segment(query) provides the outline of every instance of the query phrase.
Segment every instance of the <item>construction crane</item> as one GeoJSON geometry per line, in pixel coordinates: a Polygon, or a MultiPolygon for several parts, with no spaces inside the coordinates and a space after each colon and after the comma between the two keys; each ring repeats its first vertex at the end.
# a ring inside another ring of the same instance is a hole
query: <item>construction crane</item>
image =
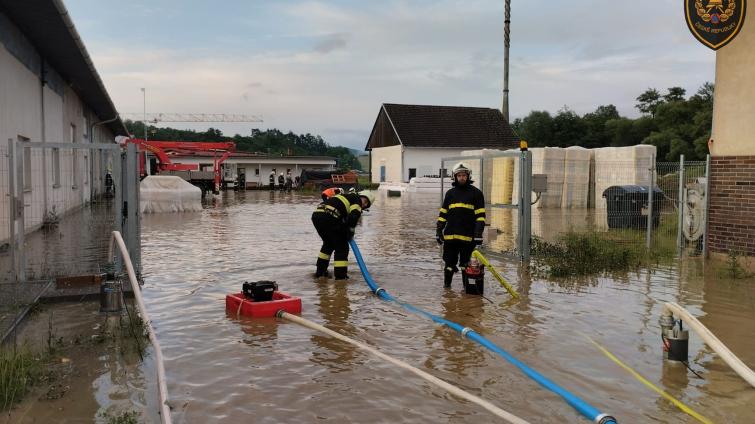
{"type": "Polygon", "coordinates": [[[155,124],[159,122],[209,122],[232,123],[246,122],[261,123],[263,120],[261,115],[231,114],[186,113],[120,113],[120,117],[124,119],[129,119],[133,121],[139,121],[143,122],[146,118],[147,122],[155,124]]]}
{"type": "MultiPolygon", "coordinates": [[[[177,152],[211,152],[217,155],[213,161],[213,177],[212,191],[217,194],[219,192],[222,181],[221,166],[235,150],[235,142],[204,142],[182,141],[160,141],[129,138],[122,142],[135,144],[141,153],[151,152],[158,160],[158,170],[170,172],[174,171],[198,171],[200,167],[196,164],[184,164],[172,162],[168,151],[177,152]]],[[[146,162],[146,157],[142,154],[139,159],[140,177],[147,177],[146,162]]],[[[209,181],[198,181],[203,188],[208,188],[209,181]]],[[[189,181],[194,180],[189,172],[189,181]]]]}

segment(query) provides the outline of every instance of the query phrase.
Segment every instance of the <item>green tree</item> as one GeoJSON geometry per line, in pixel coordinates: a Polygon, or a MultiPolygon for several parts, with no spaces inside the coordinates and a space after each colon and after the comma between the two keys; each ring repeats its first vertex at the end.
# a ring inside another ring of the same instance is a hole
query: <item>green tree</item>
{"type": "Polygon", "coordinates": [[[663,102],[660,93],[654,88],[650,88],[636,98],[638,102],[635,107],[643,114],[648,114],[654,117],[657,107],[663,102]]]}
{"type": "Polygon", "coordinates": [[[684,101],[685,99],[686,90],[681,87],[669,87],[667,94],[663,96],[664,101],[669,102],[680,101],[684,101]]]}

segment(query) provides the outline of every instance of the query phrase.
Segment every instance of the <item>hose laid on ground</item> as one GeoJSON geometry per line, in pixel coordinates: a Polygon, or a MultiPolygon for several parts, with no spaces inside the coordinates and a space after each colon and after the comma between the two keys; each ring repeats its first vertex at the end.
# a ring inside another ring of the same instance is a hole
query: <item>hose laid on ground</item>
{"type": "Polygon", "coordinates": [[[160,416],[162,424],[172,424],[170,408],[168,404],[168,395],[165,372],[161,347],[153,329],[151,320],[145,307],[141,293],[141,289],[138,283],[131,259],[122,237],[119,231],[113,231],[109,249],[109,258],[114,258],[114,242],[117,244],[124,262],[137,306],[142,319],[147,329],[150,341],[154,347],[155,353],[155,361],[157,369],[158,391],[160,402],[160,416]]]}
{"type": "Polygon", "coordinates": [[[276,315],[278,318],[290,321],[303,326],[326,334],[337,339],[353,345],[370,353],[394,365],[404,369],[445,390],[453,395],[479,405],[495,415],[513,424],[528,424],[528,422],[496,406],[489,402],[448,383],[428,373],[399,360],[385,354],[367,345],[355,340],[301,317],[287,313],[281,310],[276,315]]]}
{"type": "Polygon", "coordinates": [[[464,337],[475,341],[489,350],[496,353],[518,368],[526,375],[542,386],[558,395],[578,412],[595,423],[602,424],[617,424],[616,418],[603,413],[580,398],[559,386],[511,355],[507,352],[473,330],[420,309],[396,299],[385,290],[377,285],[368,270],[356,242],[352,238],[349,242],[365,280],[374,294],[388,301],[393,301],[410,311],[426,317],[437,323],[444,325],[460,333],[464,337]]]}
{"type": "Polygon", "coordinates": [[[670,302],[664,304],[664,310],[661,314],[668,315],[676,314],[688,327],[693,329],[703,340],[709,346],[741,377],[752,386],[755,387],[755,372],[746,365],[736,356],[709,330],[686,310],[676,303],[670,302]]]}
{"type": "Polygon", "coordinates": [[[583,336],[594,345],[606,356],[629,373],[639,381],[669,401],[682,411],[705,424],[712,424],[712,421],[705,417],[654,384],[649,381],[636,371],[624,363],[606,348],[598,343],[587,335],[583,336]]]}
{"type": "Polygon", "coordinates": [[[513,298],[518,298],[519,296],[515,289],[505,280],[482,254],[481,252],[475,249],[472,254],[475,257],[485,266],[486,266],[493,275],[498,281],[508,292],[513,298]]]}

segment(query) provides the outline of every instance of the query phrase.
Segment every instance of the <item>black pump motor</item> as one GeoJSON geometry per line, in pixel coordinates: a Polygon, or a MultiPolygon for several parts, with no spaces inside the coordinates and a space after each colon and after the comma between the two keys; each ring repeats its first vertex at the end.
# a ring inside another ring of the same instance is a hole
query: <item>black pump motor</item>
{"type": "Polygon", "coordinates": [[[242,286],[242,291],[244,296],[251,299],[256,302],[269,301],[273,299],[273,293],[279,289],[275,281],[257,281],[255,282],[244,282],[242,286]]]}

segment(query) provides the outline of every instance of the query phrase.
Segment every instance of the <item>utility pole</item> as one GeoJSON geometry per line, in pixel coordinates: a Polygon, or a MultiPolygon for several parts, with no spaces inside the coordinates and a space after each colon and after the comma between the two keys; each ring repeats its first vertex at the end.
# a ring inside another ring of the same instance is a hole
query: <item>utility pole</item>
{"type": "Polygon", "coordinates": [[[502,114],[507,123],[509,122],[509,59],[510,37],[510,14],[511,16],[510,0],[505,0],[505,9],[504,32],[504,82],[503,91],[502,114]]]}

